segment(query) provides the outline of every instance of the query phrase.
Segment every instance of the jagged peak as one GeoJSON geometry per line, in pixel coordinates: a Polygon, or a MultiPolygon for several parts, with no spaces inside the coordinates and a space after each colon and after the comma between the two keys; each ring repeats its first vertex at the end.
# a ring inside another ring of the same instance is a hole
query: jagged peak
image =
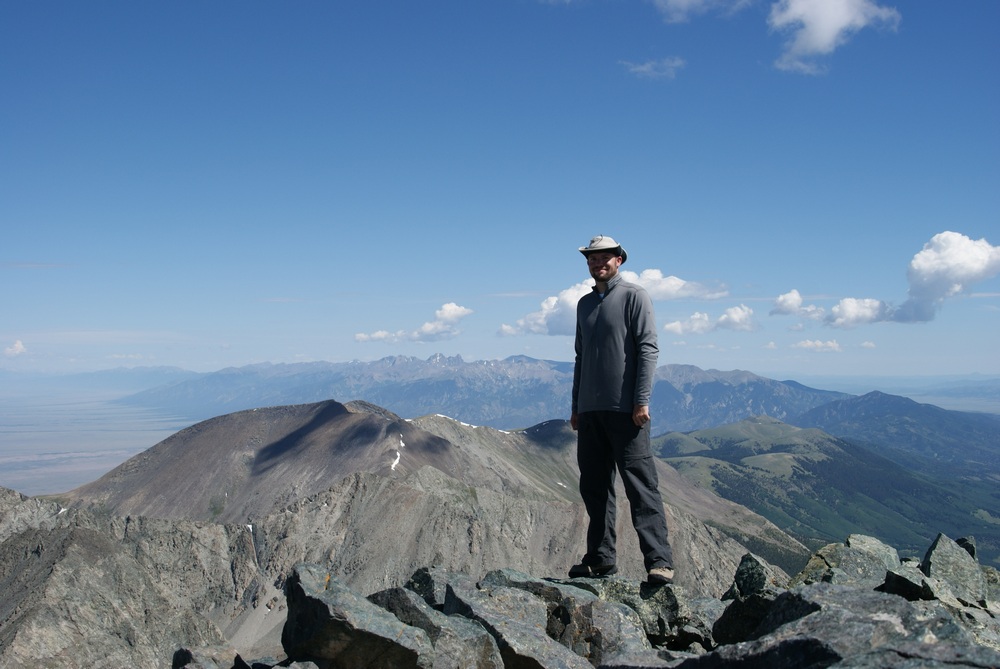
{"type": "Polygon", "coordinates": [[[447,356],[441,353],[437,353],[428,358],[427,362],[431,364],[444,365],[460,365],[465,363],[461,355],[447,356]]]}

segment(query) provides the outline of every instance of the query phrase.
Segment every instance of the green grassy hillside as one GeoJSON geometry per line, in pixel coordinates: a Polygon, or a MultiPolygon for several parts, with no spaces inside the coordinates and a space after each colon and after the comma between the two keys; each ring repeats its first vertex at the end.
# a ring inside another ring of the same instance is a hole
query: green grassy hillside
{"type": "Polygon", "coordinates": [[[906,468],[862,446],[829,435],[817,429],[796,427],[762,416],[715,428],[686,433],[671,433],[654,439],[654,451],[679,471],[685,478],[759,513],[813,548],[857,532],[875,536],[900,549],[901,553],[918,555],[939,532],[955,537],[975,535],[984,562],[995,561],[1000,553],[1000,524],[994,523],[981,490],[906,468]]]}

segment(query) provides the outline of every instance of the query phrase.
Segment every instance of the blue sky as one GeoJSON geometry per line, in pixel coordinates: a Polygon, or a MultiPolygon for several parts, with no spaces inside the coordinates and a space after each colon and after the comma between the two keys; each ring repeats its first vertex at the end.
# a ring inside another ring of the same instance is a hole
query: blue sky
{"type": "Polygon", "coordinates": [[[236,2],[0,2],[0,282],[0,371],[67,372],[126,366],[172,365],[202,372],[259,362],[340,361],[441,353],[477,360],[519,355],[572,360],[573,304],[586,287],[586,265],[576,249],[598,233],[614,236],[630,252],[625,269],[654,296],[662,362],[781,376],[1000,373],[1000,48],[995,36],[1000,4],[992,1],[770,0],[236,2]]]}

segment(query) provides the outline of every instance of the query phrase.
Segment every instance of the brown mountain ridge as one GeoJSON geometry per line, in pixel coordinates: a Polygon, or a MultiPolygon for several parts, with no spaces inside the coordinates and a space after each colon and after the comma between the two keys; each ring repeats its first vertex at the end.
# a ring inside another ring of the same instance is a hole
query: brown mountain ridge
{"type": "MultiPolygon", "coordinates": [[[[258,539],[284,524],[289,514],[308,508],[316,515],[313,533],[331,533],[328,551],[346,561],[372,561],[349,584],[362,590],[405,577],[425,562],[399,558],[398,571],[384,567],[387,549],[402,557],[434,548],[438,562],[475,571],[527,563],[538,566],[537,572],[561,576],[582,552],[585,516],[576,488],[575,435],[565,421],[552,421],[515,432],[467,425],[436,414],[408,421],[371,404],[327,402],[249,410],[213,418],[181,431],[88,484],[57,497],[66,506],[95,509],[114,515],[250,524],[258,539]],[[403,528],[414,528],[408,544],[403,528]],[[386,545],[375,539],[384,530],[386,545]],[[455,551],[442,551],[441,546],[455,546],[455,551]]],[[[686,482],[668,465],[657,463],[679,570],[691,578],[724,590],[747,545],[780,567],[795,571],[809,555],[806,548],[759,515],[686,482]]],[[[623,572],[642,576],[637,544],[624,507],[619,514],[623,572]]]]}

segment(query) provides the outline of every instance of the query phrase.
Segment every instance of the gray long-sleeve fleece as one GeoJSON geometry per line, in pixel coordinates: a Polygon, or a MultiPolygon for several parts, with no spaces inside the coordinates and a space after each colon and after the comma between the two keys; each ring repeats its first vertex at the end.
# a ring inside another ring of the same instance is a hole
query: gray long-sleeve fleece
{"type": "Polygon", "coordinates": [[[647,292],[640,286],[624,281],[619,273],[610,280],[603,299],[594,289],[578,301],[575,349],[576,353],[572,397],[573,413],[601,410],[632,412],[635,406],[648,406],[658,355],[657,337],[653,307],[647,292]]]}

